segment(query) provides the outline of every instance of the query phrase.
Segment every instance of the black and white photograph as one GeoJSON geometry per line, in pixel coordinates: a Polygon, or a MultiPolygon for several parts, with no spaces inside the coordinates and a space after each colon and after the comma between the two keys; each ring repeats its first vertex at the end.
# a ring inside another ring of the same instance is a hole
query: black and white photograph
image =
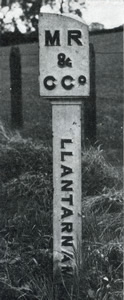
{"type": "Polygon", "coordinates": [[[123,300],[123,152],[123,41],[124,19],[124,0],[0,0],[0,300],[123,300]]]}

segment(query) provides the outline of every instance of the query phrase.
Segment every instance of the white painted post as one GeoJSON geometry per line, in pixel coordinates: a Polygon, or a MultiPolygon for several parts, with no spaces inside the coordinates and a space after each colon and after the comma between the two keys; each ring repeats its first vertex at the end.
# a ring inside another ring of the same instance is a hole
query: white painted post
{"type": "Polygon", "coordinates": [[[57,14],[44,13],[40,15],[39,28],[40,54],[39,58],[40,62],[40,96],[51,99],[52,107],[52,119],[53,141],[53,182],[54,188],[53,211],[53,250],[54,276],[60,269],[62,276],[72,275],[76,270],[81,259],[81,245],[82,241],[81,218],[81,103],[84,97],[89,96],[89,51],[88,28],[86,24],[84,24],[80,18],[76,19],[68,16],[57,14]]]}
{"type": "Polygon", "coordinates": [[[53,232],[54,236],[53,241],[53,245],[54,253],[53,251],[54,267],[54,274],[56,274],[58,270],[58,266],[60,270],[61,268],[62,275],[72,275],[76,271],[78,262],[81,261],[81,243],[82,239],[81,234],[81,107],[80,102],[75,105],[74,103],[66,104],[66,100],[58,105],[52,103],[53,140],[53,184],[54,188],[53,219],[53,232]]]}

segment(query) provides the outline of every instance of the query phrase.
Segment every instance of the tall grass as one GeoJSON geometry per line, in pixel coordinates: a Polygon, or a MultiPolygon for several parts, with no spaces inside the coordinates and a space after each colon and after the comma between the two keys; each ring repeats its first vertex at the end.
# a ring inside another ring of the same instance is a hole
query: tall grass
{"type": "Polygon", "coordinates": [[[0,130],[0,183],[1,187],[0,192],[0,300],[12,299],[55,300],[70,299],[74,300],[91,299],[106,300],[104,299],[122,300],[122,189],[122,180],[116,170],[106,163],[101,148],[91,148],[82,152],[82,259],[82,265],[78,266],[79,270],[78,276],[74,278],[73,287],[70,293],[67,286],[63,293],[62,285],[57,286],[56,296],[54,297],[53,277],[52,272],[53,268],[52,257],[52,193],[52,150],[50,146],[46,147],[42,141],[35,142],[31,139],[25,139],[17,132],[13,133],[5,130],[1,123],[0,130]]]}

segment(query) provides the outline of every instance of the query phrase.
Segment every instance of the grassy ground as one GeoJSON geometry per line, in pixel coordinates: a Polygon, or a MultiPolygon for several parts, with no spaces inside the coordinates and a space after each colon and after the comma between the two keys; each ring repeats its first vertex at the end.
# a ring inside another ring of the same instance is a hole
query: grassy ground
{"type": "Polygon", "coordinates": [[[122,189],[122,181],[116,169],[107,164],[102,154],[102,150],[92,148],[82,152],[82,248],[83,248],[82,257],[83,265],[79,267],[80,273],[75,279],[76,284],[72,294],[69,294],[58,285],[57,292],[58,296],[53,297],[52,266],[52,150],[50,146],[46,147],[43,142],[37,142],[30,139],[24,139],[17,132],[15,135],[5,130],[1,124],[0,129],[1,142],[0,147],[0,183],[1,187],[0,192],[0,286],[0,299],[27,299],[55,300],[70,299],[76,300],[87,299],[105,299],[122,300],[122,261],[123,257],[122,246],[122,189]],[[63,298],[63,293],[67,293],[63,298]],[[104,298],[105,295],[110,298],[104,298]]]}
{"type": "MultiPolygon", "coordinates": [[[[0,129],[0,300],[15,300],[20,299],[29,300],[60,300],[69,298],[75,300],[89,299],[102,300],[122,300],[122,213],[122,179],[121,175],[122,163],[122,52],[122,32],[105,34],[90,37],[96,51],[96,77],[97,99],[97,145],[88,149],[82,148],[82,228],[83,264],[80,268],[80,274],[75,280],[77,288],[70,294],[62,297],[63,289],[58,288],[58,296],[53,296],[52,265],[52,153],[51,138],[52,134],[51,123],[51,105],[39,97],[38,70],[38,44],[20,45],[22,65],[22,81],[24,126],[20,133],[10,131],[10,124],[11,119],[9,59],[10,47],[0,48],[0,63],[2,67],[1,82],[0,116],[1,120],[0,129]],[[111,162],[115,167],[114,169],[110,164],[111,162]]],[[[83,139],[83,123],[82,125],[82,141],[83,139]]]]}

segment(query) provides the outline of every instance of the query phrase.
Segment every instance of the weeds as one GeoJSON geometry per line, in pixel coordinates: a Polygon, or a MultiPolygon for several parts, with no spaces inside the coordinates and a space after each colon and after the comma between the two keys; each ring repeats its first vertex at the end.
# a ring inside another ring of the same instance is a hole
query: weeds
{"type": "MultiPolygon", "coordinates": [[[[17,132],[13,133],[7,132],[1,123],[0,130],[1,141],[0,146],[0,167],[1,173],[0,180],[1,184],[0,197],[0,272],[0,300],[7,299],[15,300],[19,299],[28,300],[58,300],[67,299],[62,291],[62,286],[58,284],[56,295],[61,293],[61,297],[57,296],[54,299],[53,292],[54,288],[53,284],[52,273],[53,268],[52,261],[52,152],[51,147],[45,147],[42,142],[34,142],[30,139],[25,139],[17,132]]],[[[122,202],[122,181],[117,172],[114,168],[107,164],[102,154],[102,150],[98,147],[97,149],[91,148],[82,152],[82,158],[82,247],[82,265],[78,266],[79,272],[72,285],[72,289],[68,294],[69,300],[79,300],[86,299],[105,300],[109,299],[118,300],[122,300],[122,202]]]]}
{"type": "Polygon", "coordinates": [[[97,195],[103,192],[106,187],[108,188],[112,188],[119,189],[122,185],[122,179],[115,168],[108,164],[105,159],[103,155],[103,150],[102,150],[99,145],[97,148],[90,147],[89,149],[82,152],[82,191],[83,195],[97,195]]]}

